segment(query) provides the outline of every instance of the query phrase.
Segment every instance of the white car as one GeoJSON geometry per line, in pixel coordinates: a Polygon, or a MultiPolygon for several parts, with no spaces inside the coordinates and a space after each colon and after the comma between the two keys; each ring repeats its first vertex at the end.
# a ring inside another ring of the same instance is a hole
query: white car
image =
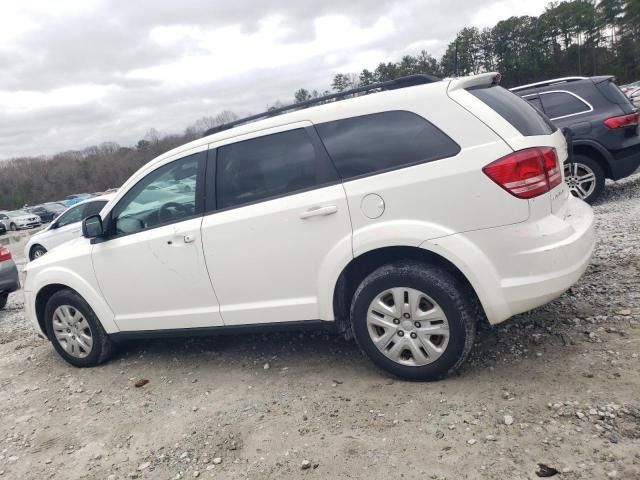
{"type": "Polygon", "coordinates": [[[33,260],[43,255],[55,247],[75,238],[81,236],[82,220],[87,217],[99,213],[114,195],[105,195],[100,197],[94,197],[76,204],[67,209],[49,224],[48,227],[34,234],[25,245],[24,254],[29,260],[33,260]]]}
{"type": "Polygon", "coordinates": [[[426,76],[414,76],[361,88],[244,119],[207,132],[205,137],[165,153],[135,172],[100,214],[83,221],[83,237],[61,246],[26,267],[25,308],[35,328],[70,364],[85,368],[107,360],[119,340],[131,338],[326,326],[355,340],[374,363],[397,376],[425,380],[440,378],[461,366],[472,347],[478,321],[495,324],[557,298],[580,278],[589,262],[594,246],[593,212],[585,202],[571,196],[562,176],[568,149],[562,132],[527,102],[497,85],[499,75],[492,73],[437,82],[426,76]]]}
{"type": "Polygon", "coordinates": [[[0,222],[3,223],[6,229],[14,231],[39,227],[41,224],[41,220],[39,216],[28,212],[24,210],[16,210],[14,211],[8,211],[0,212],[0,222]]]}

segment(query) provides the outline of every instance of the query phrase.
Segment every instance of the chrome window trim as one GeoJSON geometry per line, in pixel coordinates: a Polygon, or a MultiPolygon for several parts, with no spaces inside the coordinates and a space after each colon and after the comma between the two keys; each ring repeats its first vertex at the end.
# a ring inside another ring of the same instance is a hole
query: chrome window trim
{"type": "MultiPolygon", "coordinates": [[[[570,114],[557,117],[550,118],[551,121],[561,119],[567,118],[592,112],[594,108],[590,103],[580,96],[572,92],[564,90],[553,90],[533,94],[523,95],[522,98],[524,98],[536,96],[540,96],[553,93],[566,93],[575,97],[576,98],[588,107],[588,110],[578,112],[570,114]]],[[[544,101],[543,104],[544,109],[544,101]]]]}

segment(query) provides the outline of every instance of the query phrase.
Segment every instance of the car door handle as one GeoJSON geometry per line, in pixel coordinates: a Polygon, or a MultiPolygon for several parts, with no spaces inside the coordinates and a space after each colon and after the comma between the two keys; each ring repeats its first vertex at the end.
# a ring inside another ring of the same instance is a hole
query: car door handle
{"type": "Polygon", "coordinates": [[[300,213],[300,219],[306,219],[317,216],[325,216],[330,215],[336,213],[338,209],[336,205],[329,205],[325,206],[316,206],[312,207],[305,211],[300,213]]]}
{"type": "Polygon", "coordinates": [[[195,240],[195,236],[191,235],[185,235],[184,238],[184,242],[187,243],[193,243],[195,240]]]}

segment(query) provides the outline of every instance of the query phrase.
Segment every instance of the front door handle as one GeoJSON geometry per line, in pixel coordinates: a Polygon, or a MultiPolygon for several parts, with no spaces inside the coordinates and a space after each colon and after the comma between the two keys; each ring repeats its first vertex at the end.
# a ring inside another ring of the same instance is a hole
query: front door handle
{"type": "Polygon", "coordinates": [[[336,213],[338,209],[336,205],[329,205],[325,206],[316,206],[312,207],[305,211],[300,213],[300,219],[306,219],[317,216],[325,216],[330,215],[336,213]]]}

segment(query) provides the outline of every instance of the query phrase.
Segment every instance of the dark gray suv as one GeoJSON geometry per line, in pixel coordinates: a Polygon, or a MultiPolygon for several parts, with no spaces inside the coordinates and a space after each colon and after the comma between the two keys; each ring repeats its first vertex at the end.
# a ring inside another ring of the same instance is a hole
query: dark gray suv
{"type": "Polygon", "coordinates": [[[570,162],[565,163],[565,176],[566,182],[574,195],[591,203],[602,193],[606,177],[617,181],[635,172],[640,165],[640,137],[638,133],[639,116],[634,106],[615,84],[613,76],[598,76],[596,77],[570,77],[550,80],[513,88],[510,90],[525,99],[547,115],[559,128],[563,128],[573,143],[573,155],[570,162]]]}

